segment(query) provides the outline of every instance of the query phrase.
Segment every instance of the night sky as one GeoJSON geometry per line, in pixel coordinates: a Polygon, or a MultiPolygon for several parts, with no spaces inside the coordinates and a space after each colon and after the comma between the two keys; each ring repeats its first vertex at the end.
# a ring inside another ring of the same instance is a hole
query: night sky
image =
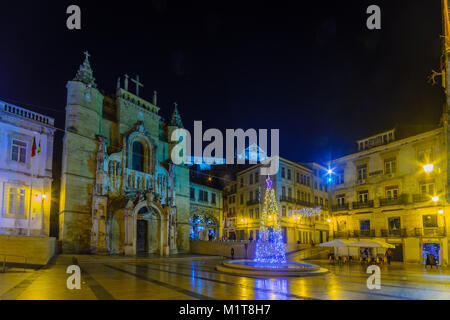
{"type": "Polygon", "coordinates": [[[0,98],[58,118],[56,126],[63,128],[67,81],[72,80],[84,57],[82,52],[88,50],[91,54],[91,63],[98,86],[109,94],[114,92],[118,76],[126,73],[132,76],[139,74],[145,86],[141,95],[151,101],[153,89],[158,91],[161,114],[166,118],[171,115],[174,100],[178,102],[185,127],[191,128],[194,120],[203,120],[203,128],[280,128],[280,155],[294,161],[314,161],[324,163],[330,159],[352,151],[356,140],[399,124],[438,124],[445,98],[441,87],[428,84],[426,80],[432,69],[439,70],[441,50],[441,12],[439,0],[402,1],[398,0],[380,1],[291,1],[170,1],[166,0],[132,1],[17,1],[1,1],[0,8],[0,98]],[[66,28],[66,7],[77,3],[82,9],[82,31],[71,31],[66,28]],[[366,7],[377,3],[382,9],[382,29],[373,31],[366,29],[366,7]]]}

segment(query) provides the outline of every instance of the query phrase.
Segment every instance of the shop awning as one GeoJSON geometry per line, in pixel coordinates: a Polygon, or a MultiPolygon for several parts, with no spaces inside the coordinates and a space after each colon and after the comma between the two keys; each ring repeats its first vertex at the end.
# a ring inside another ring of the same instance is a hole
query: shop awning
{"type": "Polygon", "coordinates": [[[340,239],[337,239],[330,241],[320,244],[321,247],[346,247],[350,245],[350,244],[354,242],[355,241],[340,239]]]}
{"type": "Polygon", "coordinates": [[[395,246],[383,241],[379,240],[363,240],[355,242],[354,242],[349,245],[350,247],[354,247],[373,248],[395,248],[395,246]]]}

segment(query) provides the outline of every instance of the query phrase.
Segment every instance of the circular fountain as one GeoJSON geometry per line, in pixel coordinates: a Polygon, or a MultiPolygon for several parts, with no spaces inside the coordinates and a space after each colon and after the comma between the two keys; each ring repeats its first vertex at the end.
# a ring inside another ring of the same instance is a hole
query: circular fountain
{"type": "Polygon", "coordinates": [[[225,261],[220,265],[216,267],[217,270],[226,273],[250,276],[275,277],[298,276],[307,276],[320,275],[328,272],[328,270],[317,265],[292,262],[287,261],[283,263],[269,263],[259,262],[252,260],[228,260],[230,261],[225,261]]]}
{"type": "Polygon", "coordinates": [[[260,228],[256,244],[255,260],[233,260],[225,261],[215,269],[222,272],[241,275],[258,276],[267,276],[271,277],[276,276],[301,276],[320,275],[329,271],[316,265],[287,261],[284,242],[278,216],[279,207],[274,189],[271,188],[272,184],[269,176],[266,181],[266,189],[263,209],[260,221],[260,228]]]}

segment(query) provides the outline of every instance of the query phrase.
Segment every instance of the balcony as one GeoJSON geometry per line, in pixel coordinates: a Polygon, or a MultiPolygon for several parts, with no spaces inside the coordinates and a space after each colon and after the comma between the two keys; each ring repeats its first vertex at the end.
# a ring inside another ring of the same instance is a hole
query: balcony
{"type": "Polygon", "coordinates": [[[253,199],[255,200],[251,200],[247,201],[247,206],[258,204],[259,204],[259,200],[257,199],[253,199]]]}
{"type": "Polygon", "coordinates": [[[408,231],[408,236],[413,237],[420,237],[423,235],[423,231],[422,228],[415,228],[410,231],[408,231]]]}
{"type": "Polygon", "coordinates": [[[392,230],[382,229],[381,232],[381,237],[406,237],[406,229],[400,229],[392,230]]]}
{"type": "Polygon", "coordinates": [[[332,205],[332,210],[333,212],[340,211],[349,210],[349,203],[343,203],[345,204],[332,205]]]}
{"type": "Polygon", "coordinates": [[[353,237],[375,237],[375,230],[354,230],[353,233],[353,237]]]}
{"type": "Polygon", "coordinates": [[[302,200],[296,200],[296,204],[307,207],[312,207],[312,203],[302,200]]]}
{"type": "Polygon", "coordinates": [[[349,232],[347,231],[337,231],[339,232],[334,232],[334,238],[337,239],[347,239],[349,236],[349,232]]]}
{"type": "Polygon", "coordinates": [[[292,203],[293,203],[297,202],[291,197],[284,196],[282,195],[280,199],[280,201],[292,203]]]}
{"type": "MultiPolygon", "coordinates": [[[[425,228],[421,229],[422,231],[422,235],[428,237],[441,237],[445,236],[445,228],[443,227],[437,227],[433,228],[425,228]]],[[[415,229],[419,229],[420,231],[420,227],[415,229]]]]}
{"type": "Polygon", "coordinates": [[[229,190],[225,192],[224,191],[224,196],[230,196],[234,194],[236,194],[237,191],[232,189],[230,190],[229,190]]]}
{"type": "Polygon", "coordinates": [[[408,203],[408,196],[407,194],[403,194],[396,198],[381,198],[379,199],[380,203],[380,206],[402,205],[407,204],[408,203]]]}
{"type": "Polygon", "coordinates": [[[413,202],[415,203],[426,202],[431,200],[431,196],[430,196],[426,194],[414,194],[413,197],[413,202]]]}
{"type": "Polygon", "coordinates": [[[365,202],[353,202],[352,204],[352,208],[356,210],[357,209],[372,208],[374,206],[374,202],[373,200],[369,200],[365,202]]]}
{"type": "Polygon", "coordinates": [[[364,179],[357,179],[356,181],[356,185],[362,185],[367,183],[367,177],[364,177],[364,179]]]}

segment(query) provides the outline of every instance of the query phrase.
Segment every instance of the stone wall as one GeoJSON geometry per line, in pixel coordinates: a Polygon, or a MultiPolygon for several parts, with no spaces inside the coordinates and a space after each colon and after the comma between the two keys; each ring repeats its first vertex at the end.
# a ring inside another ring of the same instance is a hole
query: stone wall
{"type": "Polygon", "coordinates": [[[0,235],[0,265],[3,263],[4,255],[14,255],[12,256],[7,256],[7,262],[24,263],[24,257],[26,257],[26,263],[34,265],[46,265],[53,256],[54,256],[56,247],[56,239],[52,237],[40,237],[14,236],[0,235]]]}
{"type": "Polygon", "coordinates": [[[177,210],[177,239],[176,237],[177,247],[179,252],[189,252],[189,244],[190,224],[189,220],[190,214],[189,185],[189,169],[184,166],[174,166],[174,170],[176,183],[176,197],[175,202],[177,210]]]}
{"type": "MultiPolygon", "coordinates": [[[[253,259],[255,256],[256,242],[236,242],[226,241],[228,242],[220,241],[190,241],[190,252],[195,254],[216,255],[231,258],[231,248],[235,249],[234,250],[234,259],[253,259]],[[247,249],[244,248],[247,243],[247,249]]],[[[298,245],[294,244],[287,244],[286,247],[286,252],[290,252],[295,251],[299,249],[298,245]]]]}

